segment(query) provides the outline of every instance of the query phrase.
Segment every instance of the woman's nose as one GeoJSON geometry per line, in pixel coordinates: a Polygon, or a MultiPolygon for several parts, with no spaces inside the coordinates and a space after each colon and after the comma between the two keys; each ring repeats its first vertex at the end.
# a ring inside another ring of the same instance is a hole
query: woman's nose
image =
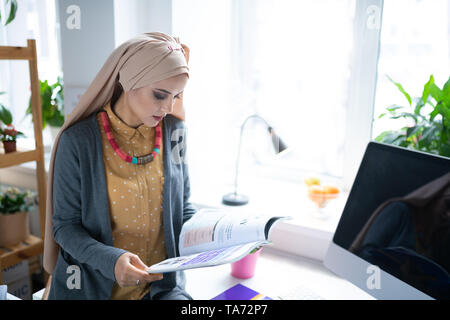
{"type": "Polygon", "coordinates": [[[164,111],[167,113],[172,113],[173,111],[173,107],[175,100],[173,97],[172,99],[170,99],[168,103],[164,107],[164,111]]]}

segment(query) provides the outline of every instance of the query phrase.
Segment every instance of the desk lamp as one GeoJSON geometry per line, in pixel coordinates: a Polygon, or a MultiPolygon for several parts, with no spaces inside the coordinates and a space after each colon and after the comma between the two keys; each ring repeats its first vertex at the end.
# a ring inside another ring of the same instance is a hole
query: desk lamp
{"type": "Polygon", "coordinates": [[[248,120],[252,118],[256,118],[263,121],[267,127],[269,133],[271,137],[274,148],[276,153],[280,154],[287,149],[286,145],[276,134],[274,130],[267,122],[267,121],[260,116],[256,114],[247,117],[241,126],[240,131],[240,138],[239,142],[237,158],[236,163],[235,180],[234,185],[234,192],[224,195],[222,199],[222,203],[226,205],[234,206],[238,206],[247,204],[249,200],[247,196],[237,193],[237,184],[239,164],[241,147],[242,140],[244,128],[248,120]]]}

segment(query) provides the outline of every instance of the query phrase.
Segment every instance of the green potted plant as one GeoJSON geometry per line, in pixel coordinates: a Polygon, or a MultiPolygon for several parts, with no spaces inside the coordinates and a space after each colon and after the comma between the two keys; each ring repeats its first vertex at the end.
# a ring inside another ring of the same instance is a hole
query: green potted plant
{"type": "Polygon", "coordinates": [[[15,0],[2,0],[4,5],[5,11],[5,18],[3,16],[2,18],[2,13],[0,10],[0,23],[3,23],[4,27],[5,26],[12,22],[14,19],[15,18],[18,7],[17,1],[15,0]],[[6,18],[6,20],[4,23],[3,20],[6,18]]]}
{"type": "MultiPolygon", "coordinates": [[[[43,131],[48,125],[50,127],[51,133],[53,139],[55,138],[58,132],[60,127],[64,124],[64,106],[63,83],[62,79],[59,75],[56,82],[52,84],[48,84],[48,80],[43,81],[39,80],[40,84],[41,107],[42,109],[42,127],[43,131]]],[[[31,99],[30,97],[29,105],[26,111],[26,116],[32,114],[31,99]]]]}
{"type": "MultiPolygon", "coordinates": [[[[22,137],[27,137],[21,132],[16,130],[12,122],[12,114],[4,105],[0,103],[0,121],[2,122],[2,126],[0,128],[0,140],[2,141],[5,152],[6,153],[12,152],[16,151],[16,139],[22,137]]],[[[0,92],[0,95],[5,94],[5,92],[0,92]]]]}
{"type": "Polygon", "coordinates": [[[383,132],[375,138],[376,141],[391,144],[448,157],[450,157],[450,77],[441,89],[435,84],[435,80],[432,74],[424,87],[422,94],[416,98],[411,98],[410,94],[406,92],[402,85],[388,77],[391,82],[395,85],[404,96],[408,102],[408,106],[393,105],[387,108],[387,112],[380,115],[379,118],[389,115],[391,119],[405,118],[410,120],[410,124],[396,130],[391,130],[383,132]]]}
{"type": "Polygon", "coordinates": [[[15,187],[10,187],[0,193],[0,247],[5,247],[17,244],[26,239],[29,235],[28,212],[32,210],[34,206],[35,193],[28,190],[24,192],[15,187]]]}

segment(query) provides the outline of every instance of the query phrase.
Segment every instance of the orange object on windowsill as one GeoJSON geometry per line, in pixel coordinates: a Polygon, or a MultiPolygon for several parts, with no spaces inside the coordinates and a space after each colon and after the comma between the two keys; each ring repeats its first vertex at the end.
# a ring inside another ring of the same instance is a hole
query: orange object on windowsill
{"type": "Polygon", "coordinates": [[[315,184],[308,187],[308,198],[314,202],[319,208],[321,208],[325,207],[326,203],[330,200],[337,198],[340,192],[338,188],[334,186],[328,185],[323,186],[317,185],[315,184]]]}

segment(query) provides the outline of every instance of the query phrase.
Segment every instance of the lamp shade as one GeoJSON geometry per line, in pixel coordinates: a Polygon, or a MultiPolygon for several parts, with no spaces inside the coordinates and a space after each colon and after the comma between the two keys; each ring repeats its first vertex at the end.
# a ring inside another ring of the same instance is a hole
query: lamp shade
{"type": "Polygon", "coordinates": [[[249,200],[247,196],[237,193],[237,188],[238,172],[241,146],[243,133],[245,125],[250,118],[256,118],[264,122],[266,125],[270,134],[275,151],[278,156],[282,153],[285,154],[284,150],[288,150],[287,146],[279,137],[275,132],[275,130],[269,125],[265,119],[256,114],[255,114],[246,118],[241,126],[239,143],[238,152],[236,163],[235,179],[234,188],[235,188],[234,192],[224,195],[222,199],[222,203],[226,205],[234,206],[238,206],[247,204],[249,200]]]}
{"type": "Polygon", "coordinates": [[[276,153],[278,154],[284,151],[288,148],[287,146],[275,132],[275,130],[271,127],[269,125],[268,130],[271,136],[272,142],[273,145],[276,153]]]}

